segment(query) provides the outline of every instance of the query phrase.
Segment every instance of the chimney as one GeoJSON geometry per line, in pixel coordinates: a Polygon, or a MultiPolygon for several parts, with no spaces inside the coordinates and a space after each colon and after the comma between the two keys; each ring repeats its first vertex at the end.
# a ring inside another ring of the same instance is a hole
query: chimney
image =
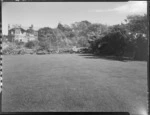
{"type": "Polygon", "coordinates": [[[31,24],[31,29],[33,29],[33,24],[31,24]]]}
{"type": "Polygon", "coordinates": [[[8,30],[10,30],[10,24],[8,24],[8,30]]]}

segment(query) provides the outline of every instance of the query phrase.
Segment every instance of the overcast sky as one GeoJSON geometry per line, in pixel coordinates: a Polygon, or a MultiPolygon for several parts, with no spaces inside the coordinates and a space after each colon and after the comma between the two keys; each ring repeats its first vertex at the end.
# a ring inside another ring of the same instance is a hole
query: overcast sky
{"type": "Polygon", "coordinates": [[[8,24],[21,24],[21,25],[26,27],[31,25],[32,24],[36,27],[50,27],[55,28],[60,21],[63,24],[67,24],[69,25],[75,22],[86,20],[87,20],[93,23],[99,23],[106,24],[110,25],[119,24],[124,21],[127,15],[132,14],[139,14],[144,15],[142,14],[147,13],[147,5],[146,1],[130,1],[128,2],[42,2],[32,2],[4,2],[2,5],[2,30],[3,34],[7,34],[8,32],[8,24]]]}

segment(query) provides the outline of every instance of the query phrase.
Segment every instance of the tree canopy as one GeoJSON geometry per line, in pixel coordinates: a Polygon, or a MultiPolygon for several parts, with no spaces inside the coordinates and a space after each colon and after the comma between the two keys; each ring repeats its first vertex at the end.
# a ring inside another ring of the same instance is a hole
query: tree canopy
{"type": "MultiPolygon", "coordinates": [[[[102,54],[119,56],[123,56],[128,52],[132,52],[132,54],[136,54],[132,57],[140,57],[138,52],[147,52],[147,33],[148,29],[147,22],[147,17],[146,13],[145,15],[129,15],[124,21],[127,23],[123,24],[123,23],[115,25],[109,26],[104,24],[98,23],[92,23],[86,20],[78,22],[71,24],[71,26],[58,23],[58,27],[53,29],[48,27],[41,28],[38,32],[38,40],[42,43],[38,43],[43,45],[40,46],[46,46],[46,48],[50,48],[47,46],[50,46],[65,47],[75,46],[80,47],[89,47],[93,53],[98,52],[98,54],[102,54]]],[[[147,53],[143,54],[142,55],[148,56],[147,55],[147,53]]]]}

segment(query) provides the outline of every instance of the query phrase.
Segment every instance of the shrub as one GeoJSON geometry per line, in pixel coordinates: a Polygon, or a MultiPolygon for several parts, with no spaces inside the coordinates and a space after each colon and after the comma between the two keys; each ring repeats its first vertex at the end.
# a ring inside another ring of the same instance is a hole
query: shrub
{"type": "Polygon", "coordinates": [[[38,45],[39,45],[39,48],[37,49],[42,50],[49,50],[50,46],[48,41],[40,41],[38,45]]]}
{"type": "Polygon", "coordinates": [[[136,38],[136,43],[135,56],[134,58],[137,60],[147,60],[148,58],[148,40],[143,37],[141,36],[143,35],[139,35],[137,39],[136,38]]]}
{"type": "Polygon", "coordinates": [[[105,46],[104,44],[102,48],[101,46],[101,51],[102,49],[101,53],[106,53],[104,54],[111,55],[109,54],[117,56],[123,56],[125,49],[127,45],[127,40],[128,40],[126,36],[125,36],[119,32],[112,32],[110,33],[104,37],[102,39],[100,43],[101,44],[105,43],[105,46]]]}
{"type": "Polygon", "coordinates": [[[6,48],[2,49],[2,53],[3,55],[8,54],[12,54],[10,53],[14,52],[12,51],[18,47],[14,44],[10,44],[12,43],[8,44],[8,46],[6,48]]]}
{"type": "Polygon", "coordinates": [[[36,46],[38,45],[38,41],[30,41],[26,43],[25,46],[26,47],[30,49],[31,49],[36,46]]]}

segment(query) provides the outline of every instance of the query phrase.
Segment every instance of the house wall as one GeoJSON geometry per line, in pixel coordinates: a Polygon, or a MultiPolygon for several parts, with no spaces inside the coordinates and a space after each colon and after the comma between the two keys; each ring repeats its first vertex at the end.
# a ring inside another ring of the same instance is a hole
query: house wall
{"type": "Polygon", "coordinates": [[[24,31],[20,28],[13,28],[15,29],[8,30],[9,40],[10,38],[12,42],[16,40],[19,41],[25,42],[25,43],[29,41],[36,40],[38,39],[38,32],[32,33],[34,34],[28,33],[24,31]]]}
{"type": "Polygon", "coordinates": [[[26,32],[21,31],[21,29],[15,29],[15,35],[14,39],[19,41],[26,42],[27,42],[26,32]]]}

